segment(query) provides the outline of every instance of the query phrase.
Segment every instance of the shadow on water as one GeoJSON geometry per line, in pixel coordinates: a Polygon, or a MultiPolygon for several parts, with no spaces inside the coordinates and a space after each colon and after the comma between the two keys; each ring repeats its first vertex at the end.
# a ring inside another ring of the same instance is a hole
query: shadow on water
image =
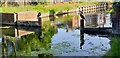
{"type": "MultiPolygon", "coordinates": [[[[12,56],[38,56],[40,57],[47,56],[49,55],[50,57],[55,56],[100,56],[106,53],[110,48],[109,41],[110,41],[109,38],[105,37],[100,37],[98,36],[102,34],[91,35],[93,34],[88,34],[80,30],[78,27],[80,27],[80,22],[78,23],[79,19],[80,21],[79,17],[76,16],[78,15],[73,15],[75,16],[68,16],[73,18],[62,18],[65,20],[65,19],[68,21],[63,21],[62,23],[57,23],[61,20],[57,20],[58,18],[53,17],[55,16],[51,16],[49,17],[50,21],[44,22],[42,23],[38,22],[43,26],[39,28],[24,27],[20,27],[4,28],[2,31],[3,36],[2,39],[3,56],[7,55],[12,56]]],[[[94,16],[94,13],[92,17],[91,13],[89,16],[88,14],[88,19],[86,14],[86,18],[87,18],[85,23],[90,26],[86,26],[88,27],[92,27],[91,26],[94,28],[98,26],[100,27],[102,25],[104,25],[104,27],[108,27],[110,26],[109,23],[110,23],[109,21],[110,19],[108,17],[104,20],[106,20],[106,24],[105,22],[101,22],[101,24],[99,25],[100,21],[99,23],[98,20],[102,20],[103,19],[99,19],[99,14],[94,16]],[[93,25],[94,20],[96,26],[92,26],[93,25]]],[[[39,19],[41,19],[40,17],[39,19]]]]}

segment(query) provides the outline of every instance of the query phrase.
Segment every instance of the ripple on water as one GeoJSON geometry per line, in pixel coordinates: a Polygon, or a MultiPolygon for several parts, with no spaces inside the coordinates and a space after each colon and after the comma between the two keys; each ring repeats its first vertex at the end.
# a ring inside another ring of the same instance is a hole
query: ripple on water
{"type": "Polygon", "coordinates": [[[110,49],[110,45],[109,44],[110,40],[107,38],[103,37],[93,36],[86,34],[84,34],[84,39],[85,41],[82,47],[82,49],[80,49],[80,45],[81,41],[80,40],[80,35],[79,37],[75,35],[79,35],[80,34],[80,30],[76,30],[68,32],[65,32],[65,29],[58,29],[58,33],[53,36],[52,41],[52,48],[50,48],[57,52],[58,52],[60,53],[56,56],[99,56],[104,54],[110,49]]]}

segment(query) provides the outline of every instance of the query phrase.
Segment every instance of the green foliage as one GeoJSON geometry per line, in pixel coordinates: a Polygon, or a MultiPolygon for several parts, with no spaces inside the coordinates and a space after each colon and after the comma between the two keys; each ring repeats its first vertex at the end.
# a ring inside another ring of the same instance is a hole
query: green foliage
{"type": "Polygon", "coordinates": [[[52,36],[55,34],[55,28],[50,26],[50,23],[49,25],[50,22],[45,22],[41,25],[45,27],[42,28],[42,33],[40,36],[40,33],[36,32],[32,34],[26,35],[21,37],[19,41],[18,38],[8,37],[3,36],[3,39],[8,40],[10,41],[6,43],[10,45],[13,47],[13,50],[10,54],[10,56],[15,56],[15,52],[16,54],[16,56],[31,56],[33,52],[37,52],[41,53],[39,52],[43,53],[48,50],[50,49],[51,45],[51,40],[52,36]],[[14,45],[13,45],[9,43],[14,43],[14,45]],[[45,51],[41,51],[43,48],[45,51]],[[42,39],[39,38],[41,37],[42,39]]]}
{"type": "Polygon", "coordinates": [[[56,12],[53,10],[49,10],[49,12],[54,14],[56,12]]]}
{"type": "Polygon", "coordinates": [[[72,17],[74,16],[68,16],[70,15],[66,16],[65,17],[63,16],[55,19],[58,20],[63,21],[72,20],[72,17]]]}
{"type": "Polygon", "coordinates": [[[120,36],[113,36],[111,42],[111,48],[110,51],[104,56],[119,56],[120,54],[120,36]]]}
{"type": "Polygon", "coordinates": [[[83,3],[79,3],[65,4],[57,4],[51,5],[51,4],[46,6],[46,4],[44,8],[43,5],[37,4],[39,5],[27,6],[21,6],[11,7],[13,6],[8,7],[4,7],[3,5],[1,13],[2,12],[18,12],[25,11],[34,10],[39,12],[43,12],[44,13],[49,12],[49,10],[53,9],[51,10],[55,10],[55,12],[58,11],[67,10],[71,9],[76,8],[79,6],[81,6],[93,4],[97,4],[99,2],[91,2],[87,3],[89,2],[85,2],[83,3]]]}
{"type": "Polygon", "coordinates": [[[114,2],[113,5],[113,9],[116,11],[120,11],[120,7],[119,9],[120,5],[120,2],[114,2]]]}

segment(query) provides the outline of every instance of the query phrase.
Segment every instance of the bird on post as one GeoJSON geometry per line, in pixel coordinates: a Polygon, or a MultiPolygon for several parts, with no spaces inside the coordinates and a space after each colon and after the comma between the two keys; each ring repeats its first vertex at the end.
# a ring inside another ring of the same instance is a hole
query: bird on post
{"type": "Polygon", "coordinates": [[[37,16],[38,22],[38,27],[39,25],[41,29],[42,23],[41,25],[42,21],[41,19],[40,15],[41,17],[41,12],[39,12],[37,16]]]}
{"type": "Polygon", "coordinates": [[[80,16],[82,19],[86,19],[85,18],[81,13],[80,16]]]}
{"type": "Polygon", "coordinates": [[[83,14],[83,12],[79,11],[80,16],[82,19],[86,19],[85,18],[83,14]]]}
{"type": "Polygon", "coordinates": [[[41,12],[39,12],[37,16],[37,17],[41,16],[41,12]]]}

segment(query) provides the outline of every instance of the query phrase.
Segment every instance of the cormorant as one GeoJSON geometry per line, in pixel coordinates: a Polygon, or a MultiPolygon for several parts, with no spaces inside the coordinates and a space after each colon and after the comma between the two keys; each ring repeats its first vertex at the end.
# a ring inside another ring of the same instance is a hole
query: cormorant
{"type": "Polygon", "coordinates": [[[41,12],[39,12],[37,16],[37,17],[41,16],[41,12]]]}
{"type": "Polygon", "coordinates": [[[85,18],[81,13],[80,16],[82,19],[86,19],[85,18]]]}

